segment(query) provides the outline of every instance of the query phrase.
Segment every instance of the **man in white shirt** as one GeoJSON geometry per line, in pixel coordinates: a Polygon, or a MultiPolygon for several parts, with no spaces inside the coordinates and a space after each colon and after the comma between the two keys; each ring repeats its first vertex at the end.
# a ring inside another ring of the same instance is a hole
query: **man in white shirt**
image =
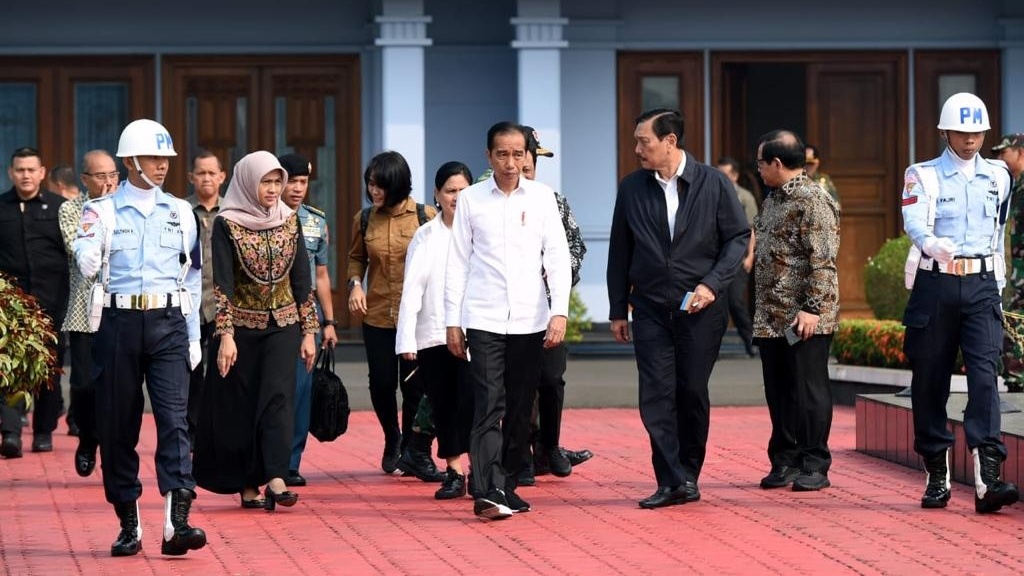
{"type": "Polygon", "coordinates": [[[542,349],[560,345],[565,335],[571,279],[568,245],[552,188],[520,176],[526,153],[526,137],[518,124],[503,121],[488,129],[487,156],[494,175],[487,180],[466,188],[461,194],[455,214],[446,272],[445,302],[448,348],[455,356],[469,359],[475,406],[470,451],[473,470],[474,513],[482,518],[499,519],[531,509],[515,492],[517,475],[529,458],[529,419],[540,371],[542,349]],[[541,269],[545,270],[551,298],[550,309],[541,269]]]}

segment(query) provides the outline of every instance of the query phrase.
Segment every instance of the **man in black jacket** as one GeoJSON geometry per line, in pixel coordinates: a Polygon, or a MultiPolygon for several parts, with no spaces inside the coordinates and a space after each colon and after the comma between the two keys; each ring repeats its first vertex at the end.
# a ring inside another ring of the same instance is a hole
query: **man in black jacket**
{"type": "MultiPolygon", "coordinates": [[[[8,175],[13,184],[10,190],[0,195],[0,271],[12,276],[20,288],[35,297],[44,311],[53,321],[54,330],[59,331],[66,313],[69,291],[69,270],[67,256],[58,222],[58,208],[66,199],[42,188],[46,173],[38,151],[27,147],[18,149],[12,154],[8,175]]],[[[36,394],[36,406],[33,421],[32,452],[49,452],[53,450],[52,433],[56,426],[61,404],[60,381],[55,375],[48,386],[42,386],[36,394]]],[[[2,421],[3,437],[0,453],[7,458],[22,457],[20,433],[21,427],[20,415],[0,399],[0,417],[2,421]]],[[[55,345],[57,366],[63,366],[63,346],[55,345]]]]}
{"type": "Polygon", "coordinates": [[[699,501],[698,479],[704,461],[709,424],[708,382],[727,324],[727,305],[717,297],[725,292],[745,254],[751,232],[731,182],[716,169],[701,163],[683,150],[684,122],[678,111],[657,109],[643,113],[636,121],[635,151],[643,167],[620,181],[612,222],[607,273],[611,328],[618,342],[630,341],[627,313],[632,304],[636,359],[639,375],[639,413],[651,439],[653,465],[659,489],[638,504],[647,509],[699,501]]]}

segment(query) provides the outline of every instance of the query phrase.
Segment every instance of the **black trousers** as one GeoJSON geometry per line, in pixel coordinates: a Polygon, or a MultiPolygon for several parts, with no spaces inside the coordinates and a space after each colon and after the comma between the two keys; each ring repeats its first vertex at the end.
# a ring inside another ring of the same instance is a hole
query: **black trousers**
{"type": "Polygon", "coordinates": [[[94,446],[98,444],[98,439],[96,427],[96,399],[95,386],[92,378],[93,370],[93,333],[68,331],[70,358],[70,391],[71,405],[74,409],[74,417],[80,431],[79,436],[80,442],[86,446],[94,446]]]}
{"type": "Polygon", "coordinates": [[[420,350],[417,354],[418,372],[426,395],[431,401],[434,426],[438,445],[437,454],[440,458],[456,457],[469,451],[469,441],[473,418],[473,397],[469,379],[469,367],[467,362],[452,355],[444,344],[420,350]]]}
{"type": "Polygon", "coordinates": [[[958,349],[962,352],[966,371],[968,401],[964,414],[964,432],[968,447],[993,446],[1005,459],[1007,450],[1001,439],[1001,419],[997,386],[998,365],[1002,350],[1003,333],[999,291],[994,277],[989,274],[973,274],[961,277],[933,272],[919,271],[904,314],[905,335],[904,350],[913,371],[911,387],[915,437],[915,451],[926,457],[943,451],[953,444],[954,436],[947,426],[946,404],[949,396],[950,384],[958,349]]]}
{"type": "Polygon", "coordinates": [[[141,311],[106,308],[93,343],[93,364],[99,434],[105,496],[111,504],[137,501],[143,490],[138,478],[139,460],[137,448],[144,406],[142,383],[146,384],[157,429],[155,464],[160,494],[179,488],[193,489],[192,465],[186,418],[189,367],[187,323],[178,308],[141,311]]]}
{"type": "Polygon", "coordinates": [[[519,335],[507,335],[469,329],[466,334],[470,357],[469,367],[474,399],[474,415],[470,443],[470,456],[473,469],[474,490],[482,494],[493,488],[505,489],[510,479],[514,480],[530,457],[529,434],[529,421],[533,401],[539,379],[544,332],[519,335]]]}
{"type": "Polygon", "coordinates": [[[400,442],[403,451],[410,437],[415,416],[423,391],[418,373],[407,381],[408,374],[417,366],[414,362],[407,361],[395,354],[397,329],[376,327],[363,323],[363,333],[369,371],[368,376],[371,402],[388,444],[400,442]],[[396,392],[400,387],[402,394],[402,408],[401,427],[399,428],[396,392]]]}
{"type": "Polygon", "coordinates": [[[748,309],[746,301],[748,293],[748,284],[749,274],[741,265],[737,271],[727,290],[727,295],[729,314],[745,347],[748,353],[752,353],[752,324],[751,315],[748,309]]]}
{"type": "Polygon", "coordinates": [[[828,442],[833,412],[831,386],[827,368],[832,334],[814,336],[791,346],[785,338],[759,338],[766,401],[772,425],[772,433],[768,443],[768,455],[772,466],[791,466],[805,471],[827,473],[832,462],[828,442]]]}
{"type": "Polygon", "coordinates": [[[567,348],[564,343],[556,347],[543,349],[541,363],[541,375],[537,391],[537,417],[538,429],[534,435],[545,448],[552,449],[560,446],[560,432],[562,415],[564,403],[565,385],[564,375],[567,367],[567,348]]]}
{"type": "Polygon", "coordinates": [[[206,379],[207,370],[210,354],[208,350],[209,344],[216,327],[214,321],[200,324],[200,345],[202,357],[200,362],[190,374],[189,392],[187,414],[187,419],[190,438],[194,439],[196,432],[199,416],[203,385],[206,379]]]}
{"type": "Polygon", "coordinates": [[[653,468],[659,486],[675,487],[687,481],[697,482],[705,459],[710,413],[708,382],[719,353],[721,342],[727,323],[727,304],[718,300],[700,313],[686,314],[677,311],[658,313],[642,308],[633,308],[633,338],[639,377],[639,409],[641,418],[650,438],[653,468]]]}

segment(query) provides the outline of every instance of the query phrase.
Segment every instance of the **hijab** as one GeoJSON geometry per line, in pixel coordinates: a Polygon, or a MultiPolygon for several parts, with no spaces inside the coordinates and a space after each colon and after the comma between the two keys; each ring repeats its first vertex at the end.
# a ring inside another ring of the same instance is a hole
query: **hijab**
{"type": "Polygon", "coordinates": [[[258,187],[261,180],[265,175],[275,170],[281,170],[283,182],[287,182],[288,175],[275,156],[268,151],[257,151],[244,156],[234,167],[232,178],[220,207],[219,215],[232,222],[251,230],[262,231],[282,225],[288,217],[295,212],[279,199],[274,206],[267,208],[260,204],[258,197],[258,187]]]}

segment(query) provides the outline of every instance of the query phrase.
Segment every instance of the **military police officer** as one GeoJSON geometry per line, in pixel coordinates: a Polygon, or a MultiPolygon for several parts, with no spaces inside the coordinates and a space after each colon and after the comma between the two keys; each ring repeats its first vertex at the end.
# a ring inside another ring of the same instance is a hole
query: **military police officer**
{"type": "Polygon", "coordinates": [[[176,156],[171,138],[162,124],[144,118],[130,123],[121,134],[117,153],[129,174],[112,195],[86,202],[74,245],[76,261],[83,275],[89,278],[98,272],[103,293],[93,293],[91,315],[101,314],[93,350],[97,413],[103,415],[98,422],[105,497],[114,507],[122,528],[110,551],[113,556],[135,555],[142,547],[137,501],[143,490],[138,478],[139,458],[136,451],[144,405],[141,386],[145,379],[157,428],[158,439],[155,461],[159,490],[166,499],[161,553],[176,556],[206,546],[206,533],[188,525],[188,514],[195,494],[186,418],[189,372],[200,361],[198,306],[200,302],[201,256],[196,220],[189,204],[162,191],[171,156],[176,156]]]}
{"type": "Polygon", "coordinates": [[[940,157],[908,167],[901,201],[905,230],[921,253],[919,262],[908,261],[908,271],[916,263],[917,270],[903,322],[906,327],[904,350],[912,368],[912,399],[916,452],[923,457],[927,474],[926,488],[920,504],[925,508],[944,508],[950,498],[948,452],[955,438],[947,427],[946,404],[949,396],[950,380],[958,349],[963,352],[969,397],[964,416],[965,437],[973,456],[976,491],[975,508],[978,513],[993,512],[1018,500],[1017,486],[999,479],[999,468],[1007,452],[1002,442],[997,379],[997,370],[1002,344],[1000,291],[1005,283],[1003,234],[1008,206],[1009,175],[1002,161],[985,160],[978,154],[990,125],[986,105],[972,93],[956,93],[943,104],[938,128],[947,145],[940,157]]]}
{"type": "MultiPolygon", "coordinates": [[[[311,163],[306,157],[296,154],[285,154],[278,159],[289,176],[281,200],[290,208],[296,211],[301,225],[312,278],[315,282],[317,312],[323,331],[322,337],[318,334],[316,338],[316,347],[327,346],[333,347],[337,343],[330,279],[327,267],[329,239],[326,214],[319,209],[303,203],[308,191],[311,172],[311,163]]],[[[297,373],[294,403],[295,412],[292,450],[288,476],[284,479],[287,486],[306,486],[306,479],[298,472],[309,431],[311,403],[312,375],[302,358],[297,357],[297,373]]]]}

